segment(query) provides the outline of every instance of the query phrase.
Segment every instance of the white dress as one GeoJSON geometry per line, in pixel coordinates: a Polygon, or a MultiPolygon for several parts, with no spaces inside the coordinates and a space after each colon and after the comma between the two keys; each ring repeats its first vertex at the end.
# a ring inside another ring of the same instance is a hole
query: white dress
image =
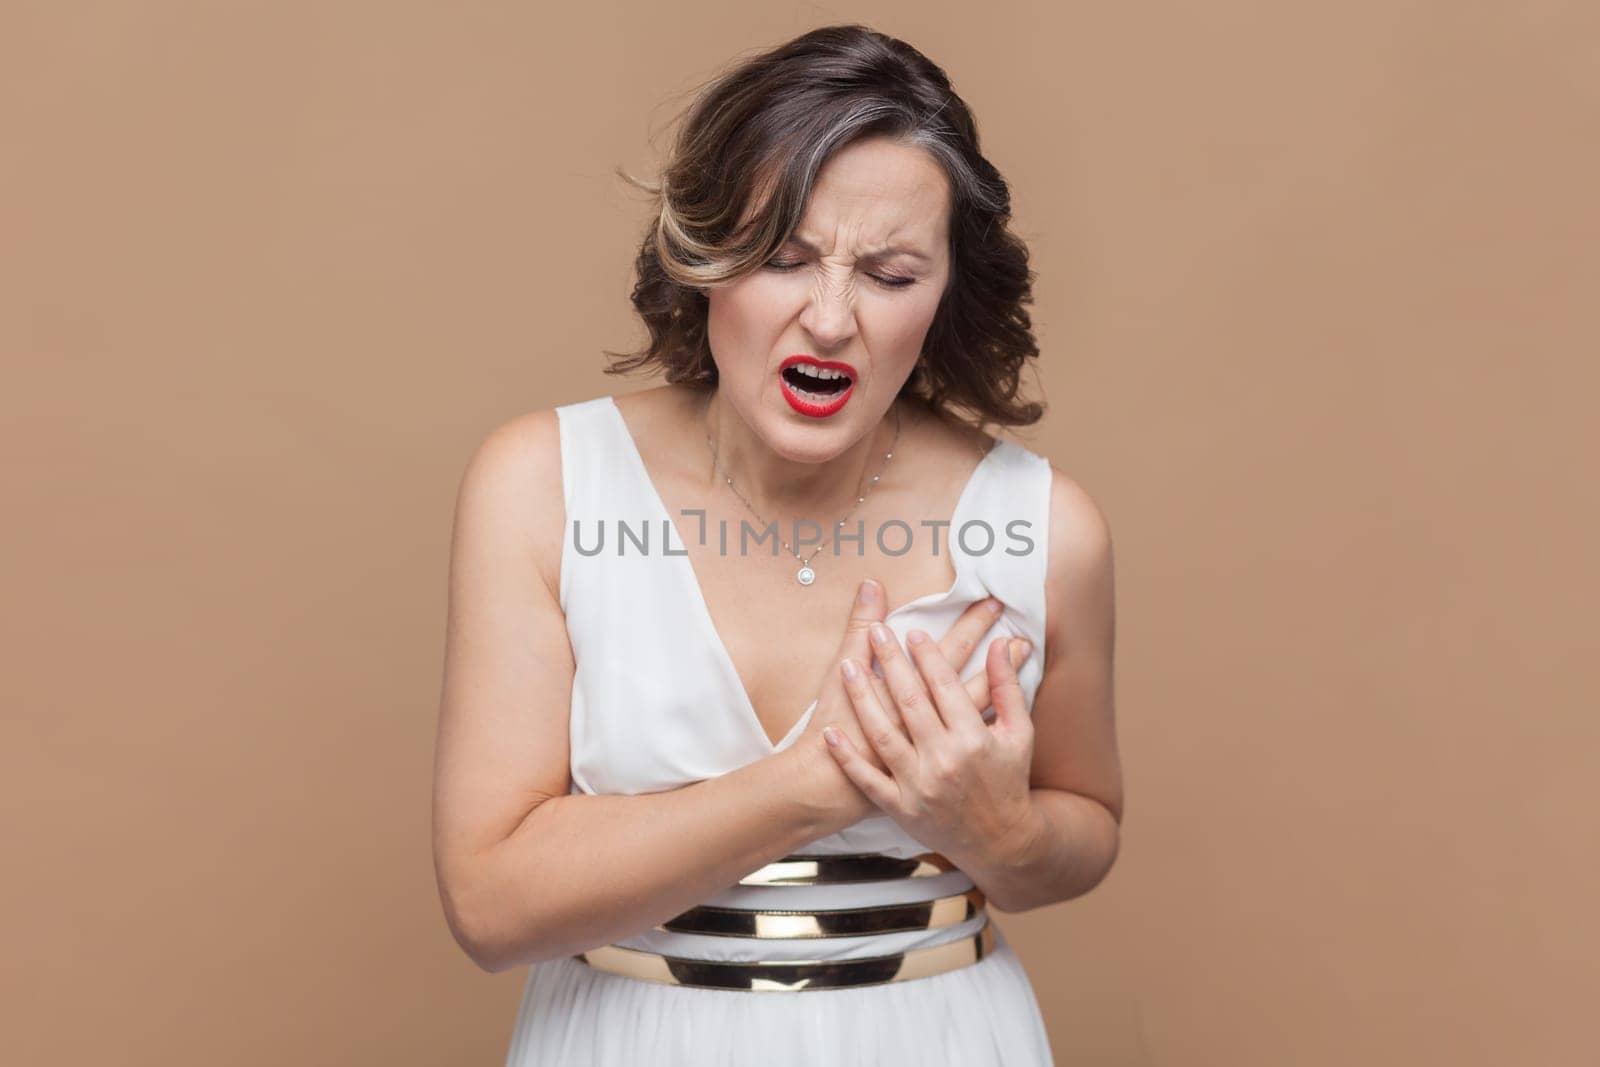
{"type": "MultiPolygon", "coordinates": [[[[669,790],[732,771],[789,746],[804,730],[816,701],[776,747],[771,743],[713,623],[679,531],[698,536],[697,526],[673,521],[611,396],[558,407],[566,523],[560,573],[560,598],[575,659],[570,718],[571,793],[631,795],[669,790]],[[631,540],[619,556],[618,520],[650,539],[644,552],[631,540]],[[606,519],[605,550],[591,555],[599,535],[599,519],[606,519]],[[573,520],[579,521],[582,553],[574,547],[573,520]]],[[[567,956],[531,965],[507,1056],[507,1067],[685,1067],[711,1064],[762,1067],[1034,1067],[1053,1063],[1037,1000],[1020,961],[995,924],[996,947],[975,963],[916,979],[834,989],[751,991],[673,985],[609,973],[567,956]]],[[[902,642],[913,626],[941,635],[970,603],[995,594],[1006,608],[959,674],[967,678],[984,669],[983,650],[998,635],[1027,636],[1034,646],[1018,675],[1029,708],[1042,676],[1050,466],[1043,457],[1001,438],[972,472],[939,544],[952,554],[957,578],[950,589],[905,603],[884,620],[902,642]]],[[[956,926],[860,936],[767,940],[651,929],[614,945],[702,960],[847,959],[887,955],[970,937],[992,918],[986,909],[956,926]]],[[[822,909],[927,900],[963,892],[975,883],[954,869],[934,877],[836,885],[734,886],[704,903],[729,907],[822,909]]],[[[905,859],[930,851],[881,814],[803,847],[807,855],[878,853],[905,859]]],[[[919,552],[929,529],[916,531],[919,552]]]]}

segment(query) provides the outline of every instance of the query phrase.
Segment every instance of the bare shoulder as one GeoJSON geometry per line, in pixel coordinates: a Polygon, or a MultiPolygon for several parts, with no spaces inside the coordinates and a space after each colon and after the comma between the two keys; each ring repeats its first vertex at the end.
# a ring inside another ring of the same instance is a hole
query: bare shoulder
{"type": "Polygon", "coordinates": [[[565,515],[559,417],[553,407],[523,413],[496,426],[479,442],[466,465],[457,500],[456,537],[469,533],[462,524],[489,525],[533,552],[537,567],[552,596],[558,595],[561,537],[565,515]]]}
{"type": "Polygon", "coordinates": [[[1080,484],[1052,464],[1045,634],[1045,668],[1030,715],[1035,729],[1031,783],[1090,797],[1103,805],[1119,825],[1125,804],[1115,725],[1114,670],[1115,616],[1112,547],[1109,524],[1102,510],[1080,484]]]}
{"type": "Polygon", "coordinates": [[[930,406],[923,402],[906,399],[901,401],[900,411],[904,417],[902,447],[909,445],[927,458],[930,470],[967,472],[996,445],[998,439],[986,431],[930,406]]]}
{"type": "Polygon", "coordinates": [[[1103,646],[1103,652],[1109,655],[1114,629],[1114,565],[1111,533],[1107,515],[1082,485],[1052,463],[1049,522],[1046,606],[1046,656],[1065,654],[1074,647],[1103,646]]]}
{"type": "Polygon", "coordinates": [[[663,384],[613,395],[612,400],[626,423],[636,446],[643,454],[659,463],[671,463],[673,452],[682,451],[681,444],[685,439],[699,441],[694,433],[702,422],[707,393],[704,388],[678,384],[663,384]]]}

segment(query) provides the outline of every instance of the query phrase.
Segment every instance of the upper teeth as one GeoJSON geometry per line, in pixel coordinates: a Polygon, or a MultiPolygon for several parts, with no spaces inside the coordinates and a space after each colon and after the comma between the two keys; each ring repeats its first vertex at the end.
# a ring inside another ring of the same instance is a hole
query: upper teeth
{"type": "Polygon", "coordinates": [[[829,380],[848,377],[842,371],[803,364],[792,364],[792,368],[803,374],[822,380],[829,380]]]}

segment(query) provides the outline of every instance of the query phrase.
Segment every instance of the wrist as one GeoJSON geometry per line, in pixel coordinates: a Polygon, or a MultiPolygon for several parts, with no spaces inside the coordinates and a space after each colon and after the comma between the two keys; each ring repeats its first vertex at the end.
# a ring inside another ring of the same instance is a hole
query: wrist
{"type": "Polygon", "coordinates": [[[1031,891],[1039,864],[1048,847],[1049,826],[1045,817],[1036,804],[1030,802],[1024,813],[1003,829],[995,828],[980,835],[977,842],[965,847],[945,850],[945,855],[972,878],[985,893],[989,902],[1002,912],[1026,910],[1030,905],[1021,903],[1031,891]]]}
{"type": "Polygon", "coordinates": [[[802,811],[813,840],[828,836],[855,821],[849,809],[850,796],[857,789],[825,747],[825,743],[819,735],[801,735],[794,744],[776,755],[784,762],[781,769],[785,781],[792,783],[791,791],[802,811]]]}

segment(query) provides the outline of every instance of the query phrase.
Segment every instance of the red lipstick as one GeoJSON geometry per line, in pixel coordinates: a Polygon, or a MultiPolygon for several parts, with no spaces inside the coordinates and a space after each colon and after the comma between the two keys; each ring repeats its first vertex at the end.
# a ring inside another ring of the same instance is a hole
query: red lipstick
{"type": "Polygon", "coordinates": [[[849,364],[838,361],[822,360],[807,354],[795,354],[784,359],[779,367],[780,390],[786,400],[794,410],[809,417],[822,418],[833,414],[842,409],[853,392],[857,372],[849,364]],[[845,385],[838,393],[821,400],[812,399],[801,394],[784,373],[789,368],[797,364],[838,372],[844,376],[845,385]]]}

